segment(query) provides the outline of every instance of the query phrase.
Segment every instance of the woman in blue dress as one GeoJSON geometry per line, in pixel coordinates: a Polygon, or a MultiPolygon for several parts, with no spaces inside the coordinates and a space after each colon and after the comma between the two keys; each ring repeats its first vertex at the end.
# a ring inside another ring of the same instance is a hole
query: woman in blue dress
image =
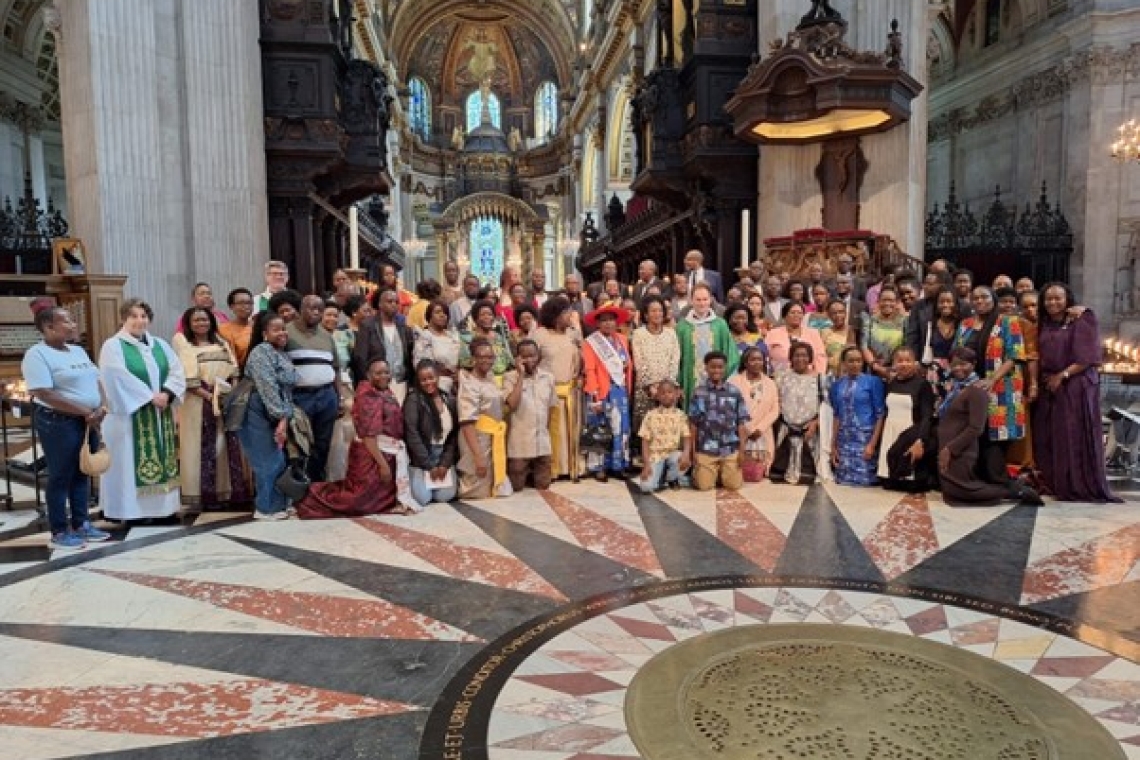
{"type": "Polygon", "coordinates": [[[835,481],[840,484],[855,486],[869,486],[877,484],[876,453],[883,429],[886,412],[884,383],[878,378],[864,373],[864,359],[861,351],[854,346],[843,350],[841,358],[841,375],[831,386],[828,396],[834,412],[832,463],[835,481]]]}

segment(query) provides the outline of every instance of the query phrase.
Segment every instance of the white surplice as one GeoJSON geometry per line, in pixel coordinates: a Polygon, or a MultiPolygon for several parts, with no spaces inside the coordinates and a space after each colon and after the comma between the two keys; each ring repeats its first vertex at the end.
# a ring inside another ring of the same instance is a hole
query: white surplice
{"type": "Polygon", "coordinates": [[[102,425],[102,435],[111,454],[111,467],[100,479],[100,501],[105,517],[117,520],[168,517],[180,509],[180,491],[176,482],[167,493],[140,494],[136,482],[132,414],[153,400],[153,396],[164,387],[181,399],[186,389],[184,370],[177,355],[168,343],[148,333],[144,343],[123,330],[103,343],[99,358],[101,381],[106,395],[109,412],[102,425]],[[150,383],[143,383],[127,369],[123,352],[123,341],[137,347],[147,367],[150,383]],[[164,351],[169,367],[166,383],[160,383],[160,372],[153,353],[159,350],[164,351]]]}

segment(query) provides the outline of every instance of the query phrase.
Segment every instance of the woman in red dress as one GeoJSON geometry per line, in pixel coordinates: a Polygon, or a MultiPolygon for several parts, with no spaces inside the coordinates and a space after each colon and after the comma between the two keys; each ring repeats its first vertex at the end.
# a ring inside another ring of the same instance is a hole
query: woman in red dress
{"type": "Polygon", "coordinates": [[[384,438],[403,442],[403,416],[401,406],[389,388],[392,373],[386,361],[376,359],[369,365],[366,379],[357,388],[352,413],[356,436],[349,449],[347,471],[344,480],[314,484],[306,495],[296,506],[298,517],[305,519],[364,516],[389,512],[402,513],[408,511],[398,498],[397,480],[399,476],[397,456],[380,450],[384,438]]]}

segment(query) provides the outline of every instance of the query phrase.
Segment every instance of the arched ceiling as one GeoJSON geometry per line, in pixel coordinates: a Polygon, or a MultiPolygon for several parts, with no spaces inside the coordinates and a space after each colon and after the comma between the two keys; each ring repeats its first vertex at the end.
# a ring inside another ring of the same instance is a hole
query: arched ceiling
{"type": "Polygon", "coordinates": [[[55,39],[47,32],[43,18],[43,10],[48,0],[0,0],[0,34],[3,38],[3,44],[34,65],[44,88],[41,105],[47,118],[55,121],[59,121],[59,93],[57,60],[55,52],[55,39]]]}
{"type": "Polygon", "coordinates": [[[397,10],[390,27],[390,44],[400,77],[405,81],[412,75],[422,76],[433,89],[445,96],[460,97],[478,86],[482,73],[489,73],[496,90],[513,94],[517,100],[531,97],[539,82],[550,78],[563,88],[570,82],[573,58],[576,54],[576,0],[409,0],[397,10]]]}

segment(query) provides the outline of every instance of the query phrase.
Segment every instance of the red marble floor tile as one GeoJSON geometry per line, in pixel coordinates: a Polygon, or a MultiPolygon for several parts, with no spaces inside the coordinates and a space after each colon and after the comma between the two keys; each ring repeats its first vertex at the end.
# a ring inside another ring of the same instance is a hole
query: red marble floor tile
{"type": "Polygon", "coordinates": [[[908,571],[939,551],[939,544],[925,495],[918,494],[905,496],[862,542],[869,555],[888,580],[908,571]]]}
{"type": "Polygon", "coordinates": [[[664,575],[653,545],[645,536],[628,529],[611,519],[589,509],[555,492],[547,490],[540,492],[544,499],[583,547],[608,558],[652,574],[664,575]]]}
{"type": "Polygon", "coordinates": [[[357,519],[357,525],[382,536],[400,548],[434,565],[455,577],[488,584],[497,587],[545,596],[560,601],[566,601],[566,597],[528,566],[520,560],[475,547],[461,545],[451,541],[389,523],[370,519],[357,519]]]}
{"type": "Polygon", "coordinates": [[[578,752],[587,751],[612,740],[624,732],[614,729],[581,724],[572,724],[544,730],[540,732],[497,743],[494,747],[508,749],[555,752],[578,752]]]}
{"type": "Polygon", "coordinates": [[[1140,682],[1119,680],[1089,678],[1075,685],[1064,693],[1069,696],[1120,702],[1140,702],[1140,682]]]}
{"type": "MultiPolygon", "coordinates": [[[[619,690],[625,688],[620,684],[593,673],[564,673],[562,674],[551,674],[516,676],[517,679],[545,688],[579,697],[587,695],[619,690]]],[[[623,665],[623,669],[628,668],[628,665],[623,665]]]]}
{"type": "Polygon", "coordinates": [[[1140,524],[1127,527],[1077,546],[1037,560],[1026,568],[1022,604],[1033,604],[1044,600],[1086,591],[1122,582],[1140,556],[1140,524]]]}
{"type": "Polygon", "coordinates": [[[587,651],[549,651],[544,653],[554,659],[581,668],[586,671],[592,672],[624,670],[629,668],[629,664],[625,661],[607,653],[587,651]]]}
{"type": "Polygon", "coordinates": [[[954,627],[950,630],[951,640],[957,646],[965,646],[996,643],[999,639],[1000,619],[994,618],[954,627]]]}
{"type": "Polygon", "coordinates": [[[1037,676],[1051,676],[1075,678],[1089,678],[1116,660],[1114,656],[1091,656],[1089,657],[1042,657],[1033,667],[1031,674],[1037,676]]]}
{"type": "Polygon", "coordinates": [[[729,624],[733,622],[735,617],[734,610],[694,595],[690,595],[690,600],[697,615],[702,619],[718,623],[729,624]]]}
{"type": "Polygon", "coordinates": [[[1140,705],[1129,703],[1097,713],[1096,716],[1102,718],[1122,723],[1134,725],[1140,725],[1140,705]]]}
{"type": "Polygon", "coordinates": [[[661,622],[672,627],[690,630],[703,631],[704,627],[696,614],[689,614],[676,609],[651,602],[646,605],[661,622]]]}
{"type": "Polygon", "coordinates": [[[213,683],[181,683],[75,688],[13,689],[0,691],[0,725],[200,738],[235,735],[298,726],[401,713],[418,709],[404,704],[259,679],[213,683]]]}
{"type": "Polygon", "coordinates": [[[717,533],[719,538],[737,552],[768,572],[773,571],[786,545],[787,537],[745,497],[737,492],[718,490],[716,499],[717,511],[717,533]]]}
{"type": "Polygon", "coordinates": [[[748,616],[762,622],[768,622],[773,611],[773,607],[738,591],[734,592],[734,605],[737,612],[748,616]]]}
{"type": "Polygon", "coordinates": [[[833,623],[841,623],[856,615],[857,611],[837,592],[829,591],[816,606],[815,610],[833,623]]]}
{"type": "Polygon", "coordinates": [[[187,580],[139,573],[94,569],[93,572],[204,602],[211,605],[331,637],[477,641],[483,640],[462,632],[446,624],[384,600],[362,600],[315,593],[279,591],[232,584],[187,580]]]}
{"type": "Polygon", "coordinates": [[[636,637],[666,641],[676,641],[676,638],[666,625],[622,617],[617,615],[607,616],[615,623],[631,634],[636,637]]]}
{"type": "Polygon", "coordinates": [[[945,630],[949,627],[945,611],[940,604],[925,611],[906,618],[905,621],[915,636],[922,636],[938,631],[945,630]]]}
{"type": "Polygon", "coordinates": [[[1140,746],[1140,735],[1135,736],[1121,739],[1120,740],[1121,742],[1136,746],[1140,746]]]}

